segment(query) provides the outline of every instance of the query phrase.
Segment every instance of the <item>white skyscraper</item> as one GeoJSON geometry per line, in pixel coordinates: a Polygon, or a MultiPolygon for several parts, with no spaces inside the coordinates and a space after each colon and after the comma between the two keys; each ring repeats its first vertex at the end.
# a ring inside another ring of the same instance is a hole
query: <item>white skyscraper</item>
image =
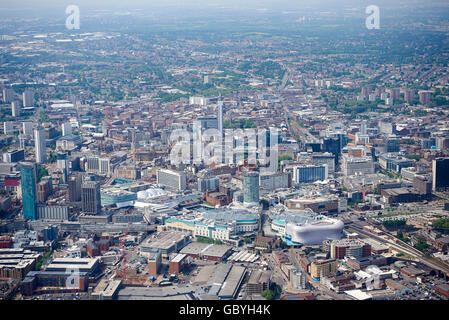
{"type": "Polygon", "coordinates": [[[14,133],[14,129],[13,122],[4,122],[4,134],[6,135],[10,135],[14,133]]]}
{"type": "Polygon", "coordinates": [[[20,102],[18,101],[14,101],[11,103],[11,107],[12,115],[13,117],[17,117],[20,116],[20,102]]]}
{"type": "Polygon", "coordinates": [[[26,107],[30,107],[34,106],[34,92],[29,90],[25,90],[22,95],[23,99],[23,106],[26,107]]]}
{"type": "Polygon", "coordinates": [[[36,162],[39,163],[45,163],[47,158],[46,153],[46,143],[45,130],[41,128],[38,128],[34,130],[35,145],[36,157],[36,162]]]}
{"type": "Polygon", "coordinates": [[[14,101],[15,97],[15,93],[13,89],[9,88],[4,88],[3,91],[3,100],[5,103],[9,103],[13,101],[14,101]]]}
{"type": "Polygon", "coordinates": [[[70,122],[66,123],[63,123],[62,126],[62,135],[64,136],[68,136],[72,135],[72,127],[70,122]]]}
{"type": "Polygon", "coordinates": [[[365,120],[364,119],[361,123],[360,129],[360,133],[363,135],[366,135],[367,133],[367,121],[365,120]]]}
{"type": "Polygon", "coordinates": [[[221,102],[219,102],[218,107],[218,113],[217,117],[218,123],[218,129],[222,137],[223,137],[223,103],[221,102]]]}
{"type": "Polygon", "coordinates": [[[23,128],[22,129],[24,135],[32,135],[33,133],[33,123],[31,122],[23,122],[22,125],[23,128]]]}
{"type": "Polygon", "coordinates": [[[69,167],[67,155],[66,153],[58,153],[57,156],[57,167],[63,174],[63,182],[66,183],[67,183],[68,179],[69,167]]]}

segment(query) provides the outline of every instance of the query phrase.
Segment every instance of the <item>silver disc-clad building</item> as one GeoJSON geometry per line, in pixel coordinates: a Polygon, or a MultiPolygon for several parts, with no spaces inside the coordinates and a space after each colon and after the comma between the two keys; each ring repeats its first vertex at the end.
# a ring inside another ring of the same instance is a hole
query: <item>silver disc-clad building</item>
{"type": "Polygon", "coordinates": [[[314,213],[312,210],[292,210],[284,209],[277,212],[274,210],[270,213],[271,225],[271,229],[284,237],[289,245],[294,245],[298,244],[309,245],[321,244],[324,240],[337,240],[342,238],[344,224],[342,221],[314,213]]]}

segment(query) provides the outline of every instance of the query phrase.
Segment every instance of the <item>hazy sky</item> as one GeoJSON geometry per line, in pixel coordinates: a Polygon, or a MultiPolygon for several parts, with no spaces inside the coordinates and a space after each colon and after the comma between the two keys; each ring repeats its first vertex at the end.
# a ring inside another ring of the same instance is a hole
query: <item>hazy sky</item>
{"type": "MultiPolygon", "coordinates": [[[[80,12],[84,17],[101,12],[107,14],[124,14],[136,11],[146,15],[151,14],[163,18],[167,17],[184,18],[201,16],[213,19],[218,15],[236,12],[249,16],[265,14],[267,15],[294,14],[298,15],[316,13],[329,12],[336,16],[343,16],[344,12],[356,11],[362,13],[367,6],[374,4],[380,7],[381,11],[386,12],[402,11],[413,8],[419,7],[423,8],[428,7],[442,6],[449,7],[449,0],[0,0],[0,18],[8,20],[16,18],[30,18],[43,19],[47,18],[65,19],[65,8],[69,5],[76,5],[80,8],[80,12]]],[[[415,12],[421,12],[418,8],[415,12]]]]}
{"type": "Polygon", "coordinates": [[[144,0],[0,0],[0,8],[8,10],[27,10],[31,9],[35,10],[51,8],[63,8],[68,5],[72,4],[87,8],[109,9],[109,10],[165,8],[224,8],[267,9],[273,10],[300,9],[306,7],[312,7],[321,10],[328,10],[334,8],[342,8],[350,6],[356,7],[374,4],[383,7],[406,7],[428,5],[433,5],[437,3],[449,5],[449,1],[445,0],[243,0],[144,0]]]}

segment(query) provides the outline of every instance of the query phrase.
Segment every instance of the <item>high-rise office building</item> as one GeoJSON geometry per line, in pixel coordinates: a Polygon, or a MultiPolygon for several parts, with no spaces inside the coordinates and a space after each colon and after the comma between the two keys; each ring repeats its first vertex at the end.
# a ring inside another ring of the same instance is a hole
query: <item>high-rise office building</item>
{"type": "Polygon", "coordinates": [[[62,136],[68,136],[72,135],[72,127],[70,122],[66,122],[68,123],[63,123],[62,126],[62,136]]]}
{"type": "Polygon", "coordinates": [[[193,121],[193,137],[194,141],[199,141],[193,144],[193,155],[194,159],[203,160],[203,154],[204,144],[199,142],[203,139],[203,134],[205,130],[210,129],[218,129],[218,121],[217,117],[200,117],[193,121]]]}
{"type": "Polygon", "coordinates": [[[184,172],[180,172],[166,169],[159,169],[157,172],[157,183],[160,185],[164,186],[178,190],[185,190],[186,188],[186,176],[184,172]]]}
{"type": "Polygon", "coordinates": [[[82,211],[87,214],[91,214],[94,215],[100,213],[101,209],[101,204],[100,183],[93,181],[84,181],[81,188],[82,204],[82,211]]]}
{"type": "Polygon", "coordinates": [[[375,172],[375,167],[371,156],[359,156],[343,155],[342,168],[343,173],[347,176],[355,175],[359,175],[374,174],[375,172]]]}
{"type": "Polygon", "coordinates": [[[45,130],[41,128],[34,129],[35,148],[36,159],[36,163],[45,163],[47,159],[46,150],[46,141],[45,130]]]}
{"type": "Polygon", "coordinates": [[[432,187],[433,191],[435,191],[440,188],[448,188],[449,186],[449,158],[437,158],[433,160],[432,165],[433,184],[432,187]]]}
{"type": "Polygon", "coordinates": [[[65,153],[58,153],[57,156],[57,166],[59,170],[63,173],[63,182],[66,183],[67,183],[68,177],[69,164],[68,163],[67,154],[65,153]]]}
{"type": "Polygon", "coordinates": [[[272,173],[261,173],[259,177],[259,185],[261,189],[272,191],[281,188],[288,188],[291,184],[291,180],[288,173],[278,172],[274,173],[270,172],[272,173]]]}
{"type": "Polygon", "coordinates": [[[212,171],[210,170],[204,170],[198,173],[198,191],[203,192],[210,191],[214,191],[218,189],[219,187],[219,179],[213,175],[212,171]]]}
{"type": "Polygon", "coordinates": [[[14,90],[10,88],[3,88],[3,102],[8,103],[10,103],[16,99],[14,90]]]}
{"type": "Polygon", "coordinates": [[[259,203],[259,173],[257,172],[249,172],[244,174],[243,179],[243,195],[244,203],[249,203],[247,204],[255,203],[259,203]]]}
{"type": "Polygon", "coordinates": [[[36,191],[36,183],[37,179],[36,174],[36,164],[28,162],[23,162],[20,166],[22,195],[23,211],[24,218],[28,219],[37,220],[36,207],[36,202],[37,198],[36,191]]]}
{"type": "Polygon", "coordinates": [[[72,202],[77,202],[81,201],[81,189],[82,179],[81,175],[74,175],[76,176],[71,176],[68,181],[69,197],[69,201],[72,202]]]}
{"type": "Polygon", "coordinates": [[[32,135],[33,133],[33,123],[31,122],[23,122],[22,125],[22,131],[24,135],[32,135]]]}
{"type": "Polygon", "coordinates": [[[302,183],[310,183],[318,181],[323,181],[328,179],[328,167],[326,163],[322,165],[311,165],[295,166],[293,173],[293,179],[297,184],[302,183]]]}
{"type": "Polygon", "coordinates": [[[366,120],[362,120],[360,127],[360,132],[362,135],[366,135],[367,133],[367,122],[366,120]]]}
{"type": "Polygon", "coordinates": [[[18,150],[16,150],[4,153],[3,156],[3,162],[11,163],[15,162],[19,162],[24,160],[24,150],[22,149],[18,150]]]}
{"type": "Polygon", "coordinates": [[[12,116],[15,117],[19,117],[20,115],[20,108],[21,110],[20,102],[18,101],[13,101],[11,104],[11,108],[12,116]]]}
{"type": "Polygon", "coordinates": [[[7,135],[12,135],[14,132],[14,126],[13,122],[9,121],[5,122],[4,123],[4,134],[7,135]]]}
{"type": "Polygon", "coordinates": [[[221,102],[219,102],[218,107],[218,113],[217,117],[218,123],[218,129],[222,137],[223,137],[224,133],[224,129],[223,124],[224,126],[223,113],[223,103],[221,102]]]}
{"type": "Polygon", "coordinates": [[[86,164],[85,171],[89,173],[93,173],[103,175],[110,175],[112,172],[111,163],[111,159],[108,157],[91,156],[86,158],[86,164]]]}
{"type": "Polygon", "coordinates": [[[23,101],[23,106],[26,107],[33,107],[34,105],[34,92],[30,90],[25,90],[22,95],[23,101]]]}
{"type": "Polygon", "coordinates": [[[37,202],[42,203],[46,201],[51,193],[52,193],[52,184],[51,177],[43,177],[39,183],[38,182],[36,187],[37,191],[37,202]]]}
{"type": "Polygon", "coordinates": [[[222,145],[220,158],[224,161],[224,152],[225,148],[224,141],[224,119],[223,102],[220,101],[218,104],[218,113],[217,117],[218,125],[218,130],[220,135],[223,140],[222,141],[222,145]]]}
{"type": "Polygon", "coordinates": [[[312,163],[315,165],[322,165],[326,164],[328,167],[328,173],[330,174],[334,174],[335,172],[335,157],[332,153],[326,152],[324,153],[313,153],[311,156],[312,163]]]}
{"type": "Polygon", "coordinates": [[[385,152],[390,153],[399,152],[400,150],[400,139],[395,135],[390,135],[386,138],[385,143],[385,152]]]}
{"type": "Polygon", "coordinates": [[[335,166],[337,166],[339,162],[340,152],[341,154],[341,149],[347,144],[348,140],[347,136],[343,134],[339,134],[332,138],[331,137],[323,139],[322,144],[322,151],[324,152],[328,152],[334,155],[335,161],[335,166]]]}

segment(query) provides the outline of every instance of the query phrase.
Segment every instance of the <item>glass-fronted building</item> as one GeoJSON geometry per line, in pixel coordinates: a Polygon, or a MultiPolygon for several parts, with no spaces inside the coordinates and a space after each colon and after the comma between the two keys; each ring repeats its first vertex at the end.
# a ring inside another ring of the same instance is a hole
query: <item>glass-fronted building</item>
{"type": "Polygon", "coordinates": [[[256,172],[249,172],[244,175],[243,180],[243,193],[244,203],[259,203],[259,174],[256,172]]]}
{"type": "Polygon", "coordinates": [[[33,163],[21,163],[21,169],[20,167],[21,177],[22,196],[23,208],[23,212],[24,218],[28,219],[37,220],[36,201],[36,165],[33,163]]]}

